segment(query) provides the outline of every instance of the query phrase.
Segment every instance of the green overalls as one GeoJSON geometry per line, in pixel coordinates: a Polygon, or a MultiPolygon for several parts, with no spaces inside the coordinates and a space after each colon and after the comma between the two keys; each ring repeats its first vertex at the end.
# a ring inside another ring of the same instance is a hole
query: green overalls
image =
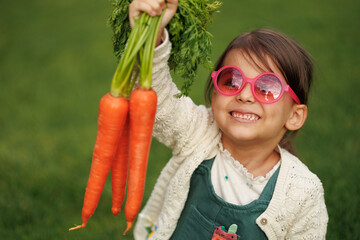
{"type": "Polygon", "coordinates": [[[215,157],[211,159],[203,161],[200,165],[194,172],[191,178],[189,194],[175,231],[170,239],[177,240],[211,240],[215,229],[223,225],[227,230],[231,224],[236,224],[238,227],[237,232],[237,239],[267,239],[266,235],[257,225],[255,221],[266,209],[272,197],[280,167],[277,170],[270,179],[258,199],[246,205],[240,206],[226,202],[215,194],[211,181],[211,168],[215,157]]]}

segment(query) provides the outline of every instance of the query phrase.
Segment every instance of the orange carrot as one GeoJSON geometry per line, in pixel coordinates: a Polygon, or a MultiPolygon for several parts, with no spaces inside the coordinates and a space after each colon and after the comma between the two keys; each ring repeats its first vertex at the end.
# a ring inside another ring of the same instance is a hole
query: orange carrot
{"type": "Polygon", "coordinates": [[[129,153],[130,155],[129,164],[127,198],[125,208],[125,215],[127,222],[127,227],[124,234],[131,228],[134,220],[140,209],[142,201],[144,189],[149,153],[152,138],[152,134],[157,104],[157,97],[156,92],[151,89],[138,89],[133,90],[130,96],[129,103],[130,131],[130,142],[129,153]]]}
{"type": "Polygon", "coordinates": [[[82,212],[82,224],[69,229],[69,231],[85,227],[89,219],[96,209],[98,203],[111,167],[116,148],[128,111],[128,101],[123,97],[114,97],[109,93],[102,97],[99,105],[98,124],[98,129],[93,154],[91,168],[85,194],[82,212]]]}
{"type": "Polygon", "coordinates": [[[114,215],[118,215],[121,209],[122,204],[125,196],[125,192],[127,177],[127,173],[129,154],[129,118],[127,117],[120,137],[119,142],[111,170],[112,188],[112,212],[114,215]]]}

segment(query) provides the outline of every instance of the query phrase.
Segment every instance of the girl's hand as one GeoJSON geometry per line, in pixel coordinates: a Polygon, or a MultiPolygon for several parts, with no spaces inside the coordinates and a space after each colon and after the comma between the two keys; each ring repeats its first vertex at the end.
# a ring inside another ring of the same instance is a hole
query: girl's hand
{"type": "Polygon", "coordinates": [[[158,46],[161,42],[161,37],[165,28],[175,14],[177,9],[178,0],[167,0],[165,4],[165,0],[134,0],[129,7],[129,18],[131,27],[133,28],[135,24],[135,20],[140,16],[141,12],[145,12],[151,16],[161,15],[162,11],[166,8],[161,22],[157,41],[156,46],[158,46]]]}

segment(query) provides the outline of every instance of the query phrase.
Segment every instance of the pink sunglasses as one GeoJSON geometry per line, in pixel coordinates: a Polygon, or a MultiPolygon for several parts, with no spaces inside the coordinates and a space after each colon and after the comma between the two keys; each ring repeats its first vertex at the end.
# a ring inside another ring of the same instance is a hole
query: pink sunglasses
{"type": "Polygon", "coordinates": [[[293,99],[297,104],[300,104],[300,101],[293,90],[280,77],[273,73],[268,72],[260,74],[255,78],[247,78],[243,73],[240,68],[230,65],[226,65],[217,71],[213,71],[211,76],[215,87],[217,91],[223,95],[228,96],[232,96],[236,95],[240,93],[244,87],[246,83],[250,83],[253,95],[259,102],[268,104],[273,103],[279,100],[285,92],[288,92],[293,99]]]}

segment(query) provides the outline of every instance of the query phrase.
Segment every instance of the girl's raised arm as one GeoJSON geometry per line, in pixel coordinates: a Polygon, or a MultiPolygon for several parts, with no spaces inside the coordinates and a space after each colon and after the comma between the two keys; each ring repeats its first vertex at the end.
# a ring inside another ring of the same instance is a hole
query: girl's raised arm
{"type": "Polygon", "coordinates": [[[205,138],[214,138],[218,133],[218,129],[215,125],[210,109],[208,109],[203,105],[198,106],[187,96],[177,97],[180,91],[172,80],[168,64],[168,60],[171,49],[167,31],[164,35],[164,43],[156,48],[154,56],[152,87],[158,94],[158,100],[153,135],[161,142],[173,150],[174,155],[185,153],[196,147],[205,138]]]}

